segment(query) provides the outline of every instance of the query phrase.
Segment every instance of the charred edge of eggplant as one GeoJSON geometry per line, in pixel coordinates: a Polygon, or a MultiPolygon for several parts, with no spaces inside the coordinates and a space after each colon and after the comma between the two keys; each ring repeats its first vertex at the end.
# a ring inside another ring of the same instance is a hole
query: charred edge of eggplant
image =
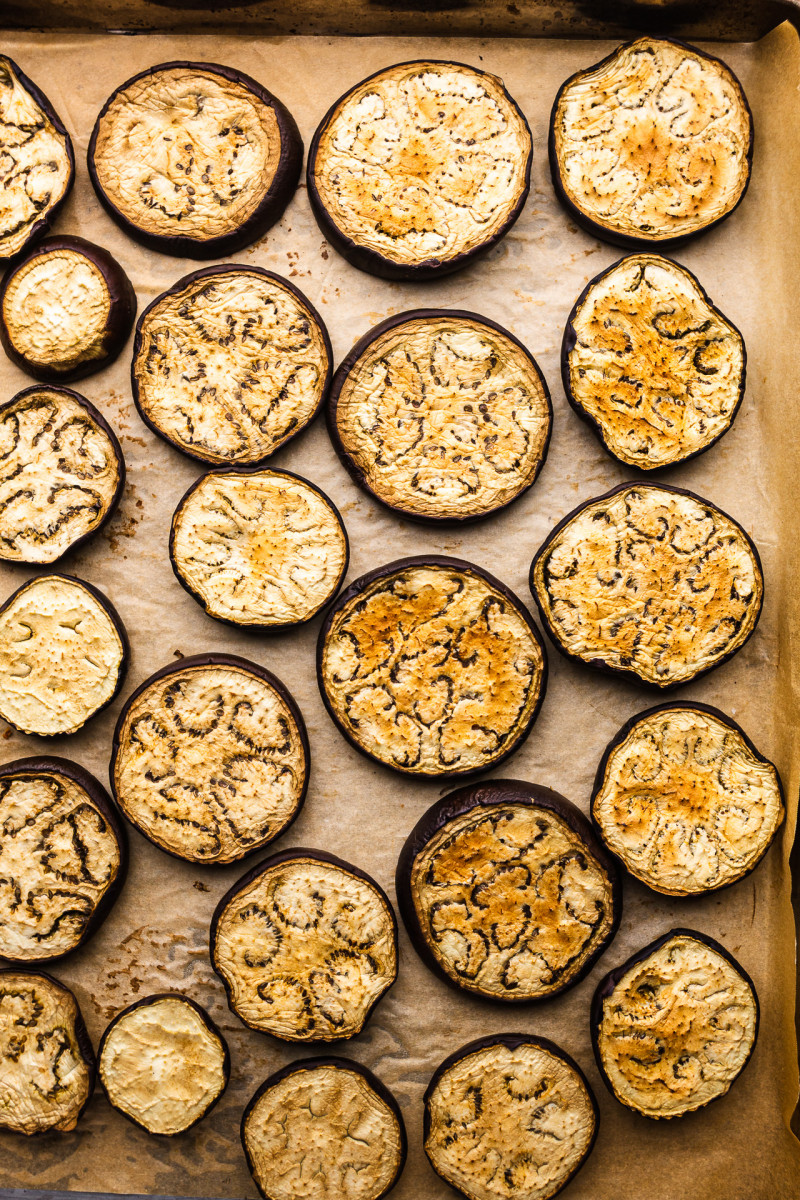
{"type": "Polygon", "coordinates": [[[328,394],[325,412],[328,432],[336,454],[354,482],[383,507],[403,518],[423,524],[440,527],[461,526],[479,521],[502,512],[527,492],[537,480],[546,461],[552,436],[553,410],[551,395],[547,382],[536,360],[527,347],[504,327],[488,318],[466,310],[422,308],[407,311],[384,320],[367,332],[355,345],[338,367],[328,394]],[[471,321],[503,336],[517,348],[533,366],[542,388],[548,413],[548,428],[537,467],[531,479],[521,487],[511,499],[485,512],[463,516],[443,516],[420,515],[388,502],[370,486],[363,471],[357,466],[346,450],[339,434],[337,420],[340,394],[347,380],[363,355],[377,339],[398,326],[414,320],[424,320],[437,318],[471,321]]]}
{"type": "Polygon", "coordinates": [[[112,748],[109,769],[110,788],[116,805],[124,819],[160,851],[182,862],[198,866],[223,868],[230,867],[271,844],[270,842],[245,850],[235,859],[224,863],[216,862],[203,863],[193,858],[189,859],[160,844],[127,815],[120,799],[115,780],[116,766],[120,751],[123,727],[132,706],[140,696],[156,682],[195,667],[228,667],[246,672],[270,686],[286,706],[295,722],[305,761],[305,775],[303,785],[292,816],[272,841],[284,835],[295,821],[302,810],[307,796],[311,771],[311,751],[306,726],[300,708],[288,688],[266,668],[242,657],[226,654],[207,653],[185,657],[154,672],[135,689],[123,704],[112,737],[112,748]]]}
{"type": "Polygon", "coordinates": [[[740,523],[715,504],[687,489],[667,484],[659,484],[646,480],[625,482],[600,495],[590,498],[577,506],[556,524],[534,555],[529,574],[529,587],[541,619],[551,641],[557,650],[564,658],[605,674],[665,693],[699,679],[722,666],[741,651],[756,631],[763,606],[763,567],[759,553],[751,537],[740,523]],[[755,561],[762,583],[762,591],[752,628],[742,642],[709,666],[698,671],[689,678],[665,683],[649,683],[633,670],[611,666],[600,658],[589,660],[565,648],[554,635],[535,588],[534,580],[536,566],[551,544],[562,530],[588,506],[607,500],[619,493],[632,488],[638,490],[649,488],[688,497],[726,519],[740,531],[755,561]]]}
{"type": "Polygon", "coordinates": [[[229,256],[253,243],[279,221],[294,195],[301,170],[304,147],[296,121],[285,105],[254,79],[245,73],[217,63],[176,60],[158,64],[134,75],[115,88],[102,107],[93,128],[87,152],[88,173],[98,199],[106,211],[129,237],[148,248],[162,253],[199,260],[229,256]],[[251,92],[266,106],[273,109],[280,134],[280,156],[270,188],[255,212],[234,231],[202,242],[179,234],[148,234],[127,218],[108,198],[98,180],[94,160],[100,124],[117,95],[138,81],[164,71],[178,69],[214,74],[251,92]]]}
{"type": "Polygon", "coordinates": [[[622,43],[602,59],[574,73],[559,88],[550,113],[548,131],[548,158],[552,182],[557,198],[569,217],[586,232],[599,240],[625,249],[643,251],[649,249],[675,249],[716,227],[734,213],[746,195],[752,175],[754,139],[754,128],[752,112],[741,82],[731,68],[719,57],[707,53],[683,40],[654,34],[649,36],[653,40],[665,42],[689,51],[699,57],[725,68],[737,86],[749,125],[749,149],[747,155],[747,176],[739,198],[727,212],[697,230],[670,238],[652,239],[617,233],[610,231],[584,214],[567,196],[562,180],[555,141],[556,119],[562,95],[575,81],[589,72],[599,69],[612,60],[623,50],[634,44],[635,39],[622,43]]]}
{"type": "Polygon", "coordinates": [[[533,155],[533,137],[528,122],[519,106],[498,77],[492,76],[499,86],[505,99],[518,116],[521,123],[528,131],[531,142],[521,194],[503,226],[490,238],[476,247],[443,261],[434,257],[414,266],[398,264],[378,253],[360,245],[341,231],[334,222],[320,197],[314,177],[317,154],[322,136],[340,107],[355,89],[391,70],[430,62],[443,67],[452,67],[481,75],[491,74],[461,62],[449,60],[420,59],[401,62],[382,68],[361,80],[337,99],[327,112],[314,133],[309,149],[306,172],[308,197],[314,217],[325,239],[351,266],[384,280],[417,282],[436,279],[458,271],[488,253],[511,229],[521,214],[529,194],[533,155]]]}
{"type": "Polygon", "coordinates": [[[616,861],[583,813],[571,802],[552,789],[525,781],[508,779],[492,779],[480,784],[467,785],[447,795],[429,808],[413,828],[401,850],[396,870],[396,891],[398,907],[411,943],[427,967],[458,993],[467,993],[485,1001],[507,1004],[534,1004],[550,1000],[573,987],[587,975],[615,938],[621,920],[623,900],[621,875],[616,861]],[[563,820],[598,862],[611,881],[612,903],[612,925],[605,939],[586,960],[580,971],[563,984],[539,997],[485,994],[480,988],[457,982],[447,973],[431,950],[422,932],[414,903],[411,880],[415,860],[438,832],[453,820],[478,808],[490,809],[498,805],[523,805],[546,810],[563,820]]]}

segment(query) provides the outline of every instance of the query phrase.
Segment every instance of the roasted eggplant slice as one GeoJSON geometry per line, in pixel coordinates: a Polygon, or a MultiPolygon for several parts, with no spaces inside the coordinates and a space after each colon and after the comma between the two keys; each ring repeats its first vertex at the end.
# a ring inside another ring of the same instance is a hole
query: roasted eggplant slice
{"type": "Polygon", "coordinates": [[[328,407],[329,432],[337,453],[355,481],[389,509],[420,520],[472,521],[507,506],[534,483],[547,455],[552,421],[552,409],[547,386],[535,360],[521,343],[502,327],[476,314],[454,310],[415,310],[383,321],[358,342],[336,373],[328,407]]]}
{"type": "Polygon", "coordinates": [[[763,601],[763,578],[759,554],[746,532],[727,514],[693,493],[675,487],[627,483],[579,506],[557,525],[537,552],[531,567],[530,586],[542,618],[556,646],[564,654],[599,669],[663,689],[687,683],[720,665],[741,649],[755,629],[763,601]]]}
{"type": "Polygon", "coordinates": [[[68,1132],[74,1129],[93,1092],[96,1073],[94,1054],[77,1000],[70,990],[51,976],[42,972],[0,967],[0,1129],[31,1135],[53,1131],[68,1132]]]}
{"type": "Polygon", "coordinates": [[[349,1059],[333,1056],[295,1061],[269,1077],[253,1096],[242,1117],[241,1138],[248,1166],[263,1200],[345,1200],[380,1200],[394,1187],[404,1167],[407,1145],[404,1122],[396,1099],[366,1067],[349,1059]]]}
{"type": "Polygon", "coordinates": [[[551,173],[557,195],[577,222],[598,238],[627,246],[674,245],[724,219],[739,205],[749,182],[754,147],[751,112],[739,80],[722,61],[679,41],[644,37],[621,46],[602,61],[573,75],[559,90],[551,115],[549,148],[551,173]]]}
{"type": "Polygon", "coordinates": [[[386,279],[426,280],[455,271],[491,248],[511,228],[523,208],[529,188],[532,153],[531,133],[521,111],[498,78],[461,63],[425,60],[402,63],[379,71],[350,90],[333,105],[315,133],[309,153],[307,171],[308,193],[314,214],[325,237],[354,266],[386,279]]]}
{"type": "Polygon", "coordinates": [[[101,203],[127,234],[151,248],[168,254],[201,259],[228,256],[256,240],[278,221],[294,192],[302,162],[303,146],[295,121],[285,107],[261,85],[243,73],[216,63],[175,62],[162,63],[129,79],[112,94],[97,117],[88,151],[88,171],[101,203]]]}
{"type": "Polygon", "coordinates": [[[318,681],[323,700],[336,725],[351,744],[369,758],[406,774],[444,778],[475,772],[499,764],[524,742],[538,714],[546,688],[547,662],[543,642],[527,610],[513,592],[487,572],[463,560],[435,555],[398,560],[357,579],[330,608],[320,632],[317,654],[318,681]]]}
{"type": "Polygon", "coordinates": [[[74,733],[114,699],[122,686],[128,662],[128,641],[122,621],[108,599],[100,591],[81,579],[59,574],[41,575],[18,588],[0,608],[0,717],[23,733],[45,736],[74,733]]]}
{"type": "Polygon", "coordinates": [[[613,265],[589,283],[570,314],[562,343],[562,376],[566,395],[573,408],[598,434],[607,451],[623,463],[644,470],[660,469],[690,459],[713,445],[730,428],[744,395],[746,354],[741,334],[713,305],[695,277],[686,269],[655,254],[634,254],[613,265]]]}
{"type": "Polygon", "coordinates": [[[594,1146],[600,1117],[591,1087],[577,1064],[559,1047],[545,1038],[522,1034],[495,1034],[469,1043],[443,1061],[432,1078],[424,1097],[424,1149],[435,1172],[469,1200],[550,1200],[578,1173],[594,1146]]]}
{"type": "Polygon", "coordinates": [[[310,481],[286,471],[246,468],[210,472],[195,482],[180,501],[172,518],[169,551],[174,573],[182,585],[210,616],[230,624],[258,630],[279,630],[305,623],[324,607],[339,589],[347,569],[350,548],[342,518],[332,501],[310,481]]]}
{"type": "Polygon", "coordinates": [[[601,1074],[616,1099],[639,1114],[654,1119],[671,1119],[702,1108],[726,1094],[749,1060],[758,1034],[759,1006],[753,982],[737,961],[716,941],[691,929],[675,928],[640,951],[600,981],[593,1000],[591,1022],[594,1051],[601,1074]]]}
{"type": "Polygon", "coordinates": [[[168,853],[195,863],[230,864],[265,846],[281,835],[298,815],[306,795],[311,760],[303,717],[286,687],[266,669],[236,656],[209,654],[183,659],[156,672],[135,691],[124,706],[115,729],[110,774],[114,796],[124,815],[150,840],[168,853]]]}
{"type": "Polygon", "coordinates": [[[447,982],[484,999],[509,1002],[529,1002],[554,997],[583,978],[614,937],[621,917],[622,896],[618,870],[581,812],[565,798],[547,788],[515,780],[496,780],[461,788],[437,802],[424,814],[403,846],[395,880],[399,907],[410,938],[425,963],[447,982]]]}
{"type": "Polygon", "coordinates": [[[155,433],[192,458],[215,464],[254,464],[262,461],[304,428],[315,417],[330,384],[332,351],[324,323],[304,295],[286,280],[261,268],[218,265],[190,274],[156,299],[145,311],[137,324],[132,369],[132,392],[141,417],[155,433]]]}
{"type": "Polygon", "coordinates": [[[230,1056],[225,1039],[205,1009],[193,1000],[180,994],[164,993],[143,998],[119,1013],[103,1033],[98,1052],[98,1073],[110,1104],[137,1125],[153,1135],[172,1136],[182,1133],[202,1120],[223,1095],[230,1076],[230,1056]]]}
{"type": "Polygon", "coordinates": [[[225,985],[230,1007],[247,1026],[291,1042],[331,1041],[359,1034],[377,1002],[395,981],[397,972],[397,924],[389,900],[379,885],[361,870],[321,851],[296,848],[268,858],[236,883],[221,900],[211,921],[211,963],[225,985]]]}
{"type": "Polygon", "coordinates": [[[136,310],[136,297],[132,286],[121,266],[106,250],[83,239],[66,235],[45,239],[17,265],[8,271],[0,287],[0,342],[11,360],[32,377],[47,382],[70,382],[102,370],[119,355],[132,328],[136,310]]]}

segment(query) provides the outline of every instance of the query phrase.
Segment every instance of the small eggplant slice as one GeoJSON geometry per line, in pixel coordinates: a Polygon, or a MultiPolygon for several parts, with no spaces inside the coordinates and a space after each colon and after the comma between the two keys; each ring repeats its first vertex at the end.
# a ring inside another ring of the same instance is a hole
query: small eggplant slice
{"type": "Polygon", "coordinates": [[[552,421],[552,409],[547,386],[535,360],[520,342],[495,322],[466,311],[422,309],[400,314],[376,326],[355,346],[336,373],[328,407],[328,427],[336,451],[355,482],[390,509],[419,520],[471,521],[506,507],[534,483],[547,455],[552,421]]]}
{"type": "Polygon", "coordinates": [[[143,998],[119,1013],[103,1033],[98,1052],[98,1074],[111,1106],[149,1133],[164,1136],[173,1136],[184,1132],[201,1121],[219,1100],[228,1084],[230,1072],[230,1056],[225,1039],[205,1009],[193,1000],[180,994],[164,993],[143,998]]]}
{"type": "Polygon", "coordinates": [[[495,1034],[469,1043],[443,1061],[432,1078],[424,1096],[424,1150],[435,1172],[468,1200],[548,1200],[563,1189],[582,1167],[593,1147],[599,1124],[599,1112],[591,1087],[578,1065],[559,1047],[545,1038],[522,1034],[495,1034]]]}
{"type": "Polygon", "coordinates": [[[360,1033],[374,1006],[395,981],[397,973],[397,924],[390,902],[380,886],[361,870],[319,850],[293,849],[265,860],[233,886],[220,902],[213,916],[210,939],[212,964],[225,986],[231,1010],[249,1027],[291,1042],[333,1041],[360,1033]]]}
{"type": "Polygon", "coordinates": [[[618,262],[589,283],[570,314],[562,345],[562,375],[566,395],[573,408],[598,434],[606,450],[623,463],[644,470],[660,469],[690,459],[708,449],[730,428],[744,395],[746,354],[742,335],[713,305],[695,277],[686,269],[655,254],[634,254],[618,262]]]}
{"type": "Polygon", "coordinates": [[[551,114],[549,148],[551,172],[556,193],[573,218],[592,234],[604,240],[633,247],[674,245],[730,216],[743,197],[750,179],[753,149],[752,116],[741,84],[724,62],[695,48],[675,40],[644,37],[621,46],[600,62],[571,76],[560,89],[551,114]]]}
{"type": "Polygon", "coordinates": [[[745,531],[727,514],[699,496],[682,489],[647,483],[626,483],[577,507],[556,526],[535,555],[530,571],[530,587],[550,636],[561,653],[598,669],[662,689],[683,685],[720,665],[740,650],[755,630],[763,602],[763,577],[758,551],[745,531]]]}
{"type": "Polygon", "coordinates": [[[513,592],[489,573],[461,559],[439,556],[422,556],[395,561],[356,580],[330,608],[320,632],[317,654],[318,685],[329,713],[345,738],[367,757],[405,774],[444,778],[475,772],[499,764],[523,743],[537,717],[546,688],[547,662],[543,642],[526,608],[513,592]]]}
{"type": "Polygon", "coordinates": [[[300,625],[314,617],[337,593],[348,567],[349,545],[343,521],[333,502],[311,482],[287,471],[243,468],[210,472],[196,481],[182,498],[173,515],[169,546],[171,563],[177,579],[211,617],[240,627],[269,631],[300,625]]]}
{"type": "Polygon", "coordinates": [[[461,63],[423,60],[403,63],[378,71],[345,94],[329,110],[314,135],[308,158],[307,179],[311,207],[324,236],[352,265],[383,278],[405,280],[431,279],[457,270],[494,246],[517,220],[528,195],[533,143],[527,121],[499,78],[461,63]]]}
{"type": "Polygon", "coordinates": [[[125,817],[154,844],[170,854],[194,863],[230,864],[269,844],[286,830],[301,810],[308,784],[309,748],[302,714],[285,686],[265,668],[239,657],[211,654],[186,658],[156,672],[133,693],[121,710],[114,736],[110,775],[113,794],[125,817]]]}
{"type": "Polygon", "coordinates": [[[306,297],[285,279],[261,268],[214,265],[186,277],[156,299],[140,317],[135,337],[132,370],[133,396],[142,419],[159,436],[190,457],[213,464],[254,464],[262,461],[307,426],[317,413],[330,384],[332,353],[325,325],[306,297]]]}
{"type": "Polygon", "coordinates": [[[9,57],[0,54],[0,168],[3,185],[0,195],[0,261],[7,261],[23,253],[45,234],[57,216],[74,182],[74,154],[70,136],[48,99],[9,57]]]}
{"type": "Polygon", "coordinates": [[[168,254],[199,259],[228,256],[253,242],[278,221],[293,194],[301,168],[303,146],[294,118],[275,96],[246,74],[218,64],[176,61],[159,64],[127,80],[108,99],[96,120],[88,151],[88,172],[101,203],[127,234],[152,249],[168,254]]]}
{"type": "Polygon", "coordinates": [[[68,1132],[74,1129],[94,1090],[96,1073],[95,1058],[77,1000],[70,990],[50,975],[36,971],[24,971],[14,967],[0,968],[0,1129],[30,1135],[53,1131],[68,1132]]]}
{"type": "Polygon", "coordinates": [[[113,700],[122,686],[128,662],[128,641],[122,621],[108,599],[100,591],[81,579],[61,574],[41,575],[18,588],[0,608],[0,717],[22,732],[44,736],[73,733],[113,700]]]}
{"type": "Polygon", "coordinates": [[[621,915],[622,897],[619,871],[581,812],[565,798],[547,788],[515,780],[494,780],[461,788],[434,804],[421,818],[401,850],[396,877],[398,904],[410,938],[425,963],[448,983],[487,1000],[519,1003],[550,999],[581,980],[615,936],[621,915]]]}
{"type": "Polygon", "coordinates": [[[366,1067],[349,1059],[331,1056],[293,1062],[269,1077],[250,1100],[242,1119],[241,1138],[249,1170],[263,1200],[345,1200],[380,1200],[394,1187],[405,1165],[407,1142],[403,1119],[395,1097],[366,1067]]]}
{"type": "Polygon", "coordinates": [[[726,1094],[749,1060],[758,1035],[759,1007],[753,982],[733,956],[715,940],[691,929],[676,928],[650,944],[600,981],[592,1002],[591,1027],[595,1058],[605,1082],[616,1099],[644,1117],[669,1120],[700,1109],[726,1094]]]}
{"type": "Polygon", "coordinates": [[[83,239],[66,235],[44,239],[24,260],[8,271],[0,288],[0,341],[10,359],[26,373],[43,382],[70,382],[102,370],[120,354],[133,325],[137,302],[132,285],[121,266],[106,250],[83,239]]]}

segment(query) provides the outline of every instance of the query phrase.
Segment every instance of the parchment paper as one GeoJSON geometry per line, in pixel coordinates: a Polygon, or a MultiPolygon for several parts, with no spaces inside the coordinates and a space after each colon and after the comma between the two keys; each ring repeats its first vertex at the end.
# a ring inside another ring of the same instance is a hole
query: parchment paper
{"type": "MultiPolygon", "coordinates": [[[[569,1200],[785,1199],[800,1195],[800,1152],[787,1126],[797,1098],[794,935],[788,866],[800,776],[800,650],[796,484],[800,471],[800,391],[795,343],[800,241],[796,182],[800,172],[800,55],[795,32],[785,25],[758,44],[721,47],[749,95],[755,114],[756,158],[750,193],[732,219],[677,254],[744,334],[749,357],[747,395],[733,430],[707,454],[660,477],[705,495],[744,524],[763,553],[767,599],[758,632],[736,659],[675,697],[706,700],[734,716],[783,773],[790,813],[778,841],[754,875],[714,897],[671,901],[627,880],[621,932],[587,980],[551,1003],[513,1009],[481,1003],[449,990],[423,967],[401,931],[401,976],[361,1036],[334,1048],[369,1065],[397,1095],[409,1130],[410,1155],[396,1200],[437,1200],[453,1194],[431,1171],[421,1149],[421,1095],[442,1057],[474,1037],[494,1031],[530,1031],[554,1039],[579,1061],[596,1091],[603,1116],[595,1152],[567,1193],[569,1200]],[[674,924],[692,926],[722,941],[754,978],[762,1003],[762,1026],[752,1063],[724,1100],[681,1121],[652,1123],[620,1107],[601,1083],[591,1053],[587,1021],[590,997],[601,975],[674,924]]],[[[462,556],[494,572],[532,607],[526,581],[531,558],[552,525],[575,505],[634,475],[613,462],[565,403],[557,367],[565,316],[585,283],[620,254],[576,229],[555,201],[546,164],[546,122],[555,91],[564,77],[608,53],[610,43],[493,40],[196,37],[14,34],[1,45],[52,99],[75,139],[79,178],[58,228],[106,245],[128,270],[142,307],[197,264],[144,251],[120,233],[95,200],[85,169],[85,151],[95,115],[111,90],[134,72],[176,57],[216,61],[244,69],[274,91],[294,112],[307,145],[319,118],[343,91],[382,66],[418,56],[453,57],[501,75],[531,122],[535,143],[533,185],[525,211],[512,233],[482,262],[444,281],[421,285],[383,283],[349,267],[319,235],[301,185],[281,224],[235,259],[284,273],[305,291],[329,326],[337,362],[369,327],[392,313],[423,305],[473,309],[506,325],[535,353],[552,389],[556,420],[549,459],[536,487],[503,514],[456,533],[427,528],[392,517],[354,487],[335,457],[321,419],[272,460],[314,480],[340,505],[351,539],[350,579],[399,555],[440,552],[462,556]]],[[[229,1091],[210,1117],[185,1136],[160,1141],[131,1126],[97,1093],[75,1134],[0,1138],[0,1185],[255,1197],[237,1136],[241,1109],[269,1072],[308,1053],[247,1030],[226,1008],[222,987],[209,965],[206,930],[216,901],[245,869],[199,869],[168,858],[132,831],[130,879],[112,915],[87,947],[54,969],[76,991],[95,1045],[111,1017],[134,999],[172,987],[206,1004],[230,1041],[233,1065],[229,1091]]],[[[304,813],[277,846],[304,845],[329,850],[371,872],[392,896],[397,852],[419,815],[449,787],[402,778],[363,759],[337,734],[320,701],[313,664],[319,620],[301,632],[271,637],[242,634],[207,618],[174,579],[167,558],[168,526],[175,503],[202,469],[151,435],[136,415],[129,389],[130,345],[112,368],[77,385],[109,418],[121,438],[130,474],[124,501],[110,528],[62,565],[104,589],[118,608],[132,638],[132,664],[122,697],[177,654],[230,650],[267,665],[290,687],[306,716],[312,751],[311,785],[304,813]]],[[[568,664],[550,647],[551,682],[542,713],[527,744],[497,773],[550,785],[587,810],[592,779],[603,748],[625,719],[659,700],[653,693],[568,664]]],[[[118,702],[76,736],[47,740],[4,732],[2,760],[47,751],[73,758],[105,780],[118,702]]],[[[31,381],[4,359],[0,364],[0,398],[8,398],[31,381]]],[[[0,571],[0,599],[32,573],[7,567],[0,571]]]]}

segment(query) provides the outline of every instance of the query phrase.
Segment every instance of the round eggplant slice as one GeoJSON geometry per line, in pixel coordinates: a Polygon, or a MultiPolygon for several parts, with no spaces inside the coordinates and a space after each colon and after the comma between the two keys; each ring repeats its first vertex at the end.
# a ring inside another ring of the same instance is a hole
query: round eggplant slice
{"type": "Polygon", "coordinates": [[[180,1134],[198,1123],[219,1100],[226,1088],[230,1073],[230,1056],[225,1039],[204,1008],[184,995],[166,993],[149,996],[131,1005],[116,1016],[104,1033],[98,1051],[98,1073],[110,1104],[133,1122],[150,1133],[165,1136],[180,1134]]]}
{"type": "Polygon", "coordinates": [[[303,146],[295,121],[280,101],[253,79],[239,71],[213,63],[169,62],[155,66],[129,79],[112,94],[97,117],[88,151],[88,171],[101,203],[127,234],[152,249],[169,254],[199,259],[228,256],[253,242],[278,221],[293,194],[302,164],[303,146]]]}
{"type": "Polygon", "coordinates": [[[318,127],[310,148],[307,171],[308,193],[314,214],[325,237],[352,265],[383,278],[405,280],[429,279],[455,271],[492,247],[507,233],[521,212],[529,190],[533,139],[524,117],[500,79],[461,63],[423,60],[399,64],[380,71],[358,84],[335,103],[318,127]]]}
{"type": "Polygon", "coordinates": [[[581,1168],[593,1148],[599,1124],[599,1111],[589,1083],[573,1059],[550,1040],[526,1034],[496,1034],[471,1042],[444,1060],[433,1076],[424,1097],[424,1149],[435,1172],[469,1200],[546,1200],[560,1192],[581,1168]]]}
{"type": "Polygon", "coordinates": [[[396,878],[398,904],[410,938],[426,964],[447,982],[489,1001],[524,1002],[549,999],[581,980],[614,937],[621,917],[622,894],[618,871],[579,809],[549,788],[514,780],[493,780],[489,783],[461,788],[434,804],[417,824],[401,851],[396,878]]]}
{"type": "Polygon", "coordinates": [[[602,61],[573,75],[559,90],[551,116],[549,148],[551,173],[557,195],[577,222],[598,238],[627,246],[673,245],[723,220],[738,206],[748,185],[752,162],[753,132],[751,112],[739,81],[722,61],[679,41],[644,37],[621,46],[602,61]]]}
{"type": "Polygon", "coordinates": [[[226,987],[230,1008],[250,1027],[290,1042],[333,1041],[360,1033],[376,1003],[395,981],[397,973],[397,925],[391,905],[383,890],[366,873],[319,850],[293,849],[267,859],[233,886],[218,904],[211,925],[211,962],[226,987]]]}
{"type": "Polygon", "coordinates": [[[120,499],[125,479],[125,463],[118,439],[98,410],[79,394],[65,388],[36,385],[21,392],[0,407],[0,560],[35,564],[52,564],[98,531],[112,515],[120,499]]]}
{"type": "Polygon", "coordinates": [[[230,624],[268,631],[285,629],[308,621],[336,595],[348,567],[349,547],[345,526],[333,502],[311,482],[286,471],[236,469],[208,473],[195,482],[181,499],[173,515],[169,549],[173,570],[180,583],[210,616],[230,624]]]}
{"type": "Polygon", "coordinates": [[[355,481],[388,508],[420,520],[470,521],[506,507],[534,483],[546,457],[552,422],[552,409],[546,383],[534,359],[521,343],[499,325],[475,314],[450,310],[419,310],[395,316],[373,328],[356,346],[337,371],[328,407],[328,426],[337,453],[355,481]]]}
{"type": "Polygon", "coordinates": [[[300,291],[280,277],[258,267],[212,266],[182,279],[153,302],[139,320],[134,345],[131,388],[141,417],[155,433],[190,457],[213,464],[250,464],[259,463],[308,425],[318,411],[330,382],[332,355],[329,338],[320,317],[300,291]]]}
{"type": "Polygon", "coordinates": [[[53,1131],[68,1132],[74,1129],[93,1092],[96,1072],[94,1054],[76,998],[70,990],[51,976],[41,972],[0,967],[0,1129],[30,1135],[53,1131]]]}
{"type": "Polygon", "coordinates": [[[637,953],[601,981],[594,995],[591,1020],[594,1051],[601,1074],[617,1100],[642,1115],[654,1119],[671,1119],[701,1109],[727,1092],[750,1058],[758,1034],[759,1008],[753,982],[735,959],[716,941],[694,930],[675,928],[637,953]]]}
{"type": "Polygon", "coordinates": [[[127,667],[128,641],[121,619],[107,598],[89,583],[67,575],[51,574],[37,577],[16,590],[0,608],[0,717],[23,733],[45,736],[74,733],[115,698],[121,687],[127,667]]]}
{"type": "Polygon", "coordinates": [[[523,743],[538,714],[546,688],[547,662],[543,642],[527,610],[513,592],[487,572],[458,558],[424,556],[395,561],[356,580],[339,598],[328,613],[319,636],[317,658],[319,687],[330,715],[346,739],[369,758],[406,774],[445,778],[478,771],[499,764],[523,743]]]}
{"type": "Polygon", "coordinates": [[[125,817],[145,836],[168,853],[195,863],[230,864],[265,846],[283,833],[298,815],[306,795],[311,760],[303,717],[287,689],[266,669],[239,657],[209,654],[185,659],[156,672],[135,691],[124,706],[115,729],[110,775],[114,796],[125,817]]]}
{"type": "Polygon", "coordinates": [[[367,1068],[349,1059],[333,1056],[296,1061],[269,1077],[252,1098],[242,1117],[241,1138],[248,1166],[263,1200],[380,1200],[394,1187],[404,1167],[407,1147],[405,1127],[398,1104],[392,1094],[367,1068]]]}
{"type": "Polygon", "coordinates": [[[132,328],[136,310],[136,298],[131,283],[118,262],[105,250],[79,237],[65,236],[44,239],[25,259],[7,273],[0,288],[0,341],[10,359],[32,377],[47,382],[71,382],[102,370],[119,355],[132,328]]]}
{"type": "Polygon", "coordinates": [[[746,354],[741,334],[714,306],[690,271],[655,254],[635,254],[618,262],[589,283],[570,314],[562,346],[562,375],[566,395],[573,408],[597,433],[607,451],[623,463],[644,470],[660,469],[690,459],[713,445],[730,428],[744,395],[746,354]]]}
{"type": "Polygon", "coordinates": [[[686,490],[649,484],[624,484],[579,506],[556,526],[537,553],[531,566],[530,585],[542,618],[560,652],[598,669],[663,689],[687,683],[725,662],[743,646],[755,629],[763,601],[763,579],[758,552],[748,535],[732,518],[707,501],[686,490]]]}

